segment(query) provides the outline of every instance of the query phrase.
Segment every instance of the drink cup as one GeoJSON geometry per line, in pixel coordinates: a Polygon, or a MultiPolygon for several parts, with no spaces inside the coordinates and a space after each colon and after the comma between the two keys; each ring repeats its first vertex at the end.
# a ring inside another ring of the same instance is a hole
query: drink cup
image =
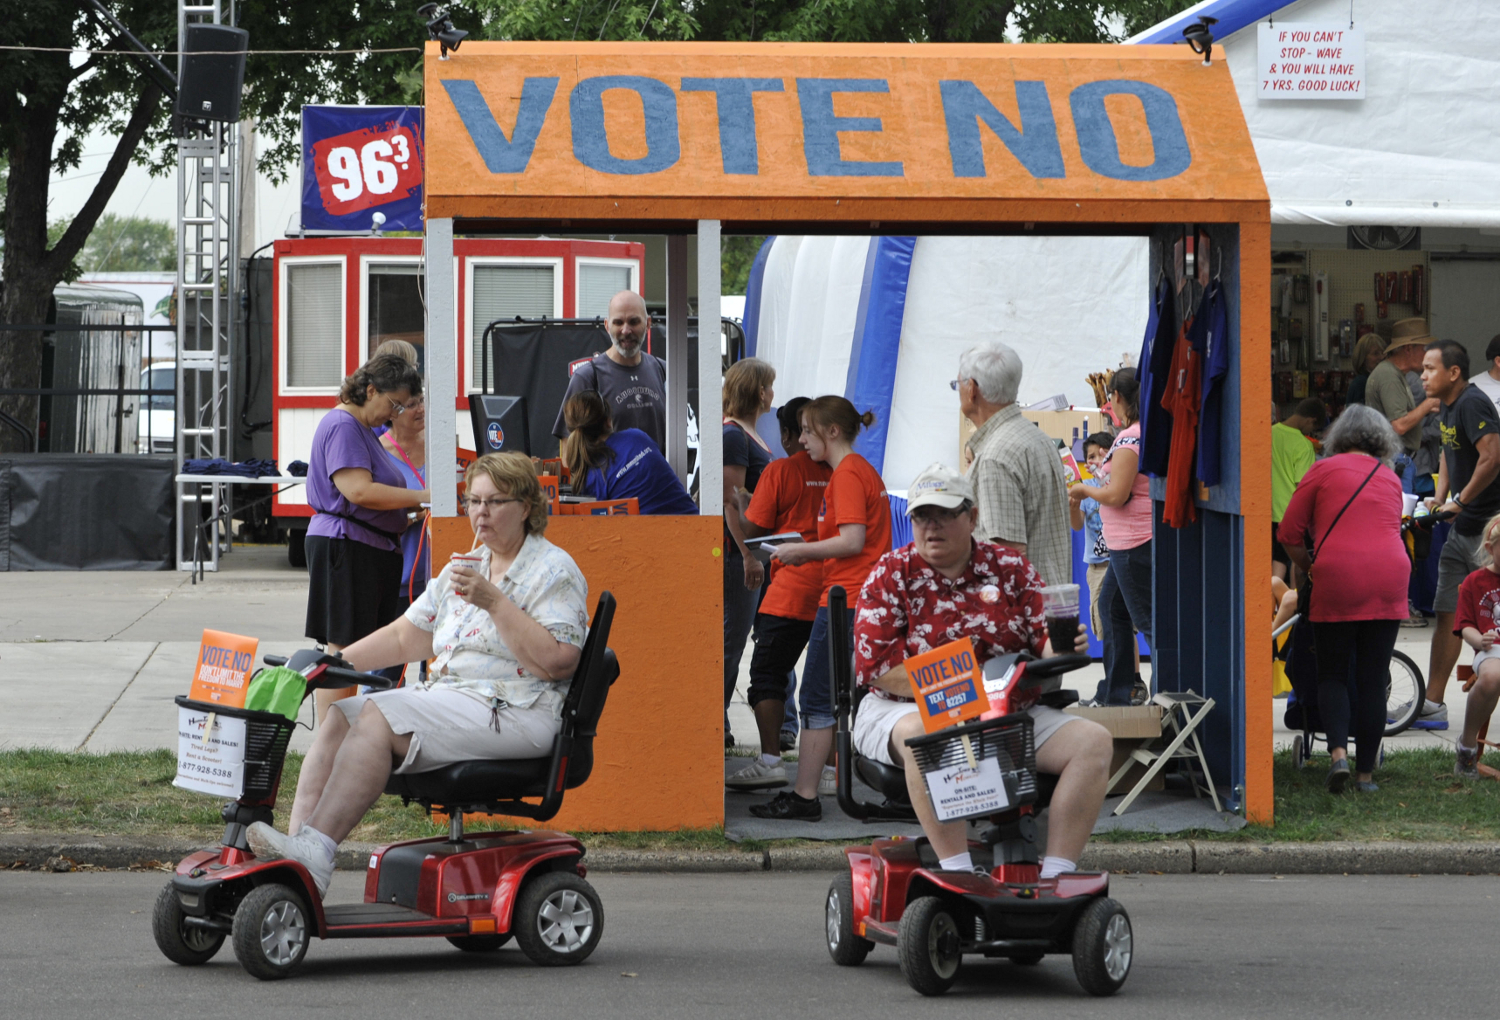
{"type": "Polygon", "coordinates": [[[1403,493],[1403,517],[1411,517],[1413,514],[1419,502],[1419,498],[1416,494],[1403,493]]]}
{"type": "Polygon", "coordinates": [[[1080,612],[1080,589],[1078,584],[1049,585],[1042,589],[1044,615],[1054,655],[1071,653],[1074,649],[1078,631],[1080,612]]]}
{"type": "Polygon", "coordinates": [[[481,569],[482,557],[477,553],[454,553],[451,557],[451,564],[456,567],[460,566],[475,570],[481,569]]]}

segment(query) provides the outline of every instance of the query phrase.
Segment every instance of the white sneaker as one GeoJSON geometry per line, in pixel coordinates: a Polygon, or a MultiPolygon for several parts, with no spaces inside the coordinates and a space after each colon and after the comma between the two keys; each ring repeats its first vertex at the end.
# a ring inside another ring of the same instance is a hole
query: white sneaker
{"type": "Polygon", "coordinates": [[[756,758],[751,765],[732,774],[725,779],[725,787],[736,790],[753,790],[786,786],[788,781],[783,763],[779,760],[773,765],[768,765],[760,758],[756,758]]]}
{"type": "Polygon", "coordinates": [[[825,769],[821,774],[818,789],[819,796],[837,796],[837,772],[825,769]]]}
{"type": "Polygon", "coordinates": [[[247,830],[247,841],[258,859],[269,860],[287,859],[303,864],[312,876],[320,899],[326,894],[334,869],[334,861],[322,841],[305,824],[296,836],[287,835],[262,822],[255,822],[247,830]]]}

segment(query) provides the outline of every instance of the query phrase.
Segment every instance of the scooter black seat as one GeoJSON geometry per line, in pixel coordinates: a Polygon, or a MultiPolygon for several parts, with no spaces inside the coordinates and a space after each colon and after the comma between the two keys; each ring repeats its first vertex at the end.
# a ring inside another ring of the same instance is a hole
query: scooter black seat
{"type": "Polygon", "coordinates": [[[864,783],[882,795],[889,801],[897,803],[909,803],[909,795],[904,768],[890,765],[855,754],[853,761],[855,772],[864,783]]]}
{"type": "Polygon", "coordinates": [[[593,742],[609,689],[621,673],[614,651],[606,646],[615,606],[612,594],[603,592],[564,703],[561,728],[548,755],[537,758],[463,761],[421,773],[391,774],[383,792],[423,804],[427,809],[514,815],[544,821],[553,817],[561,806],[563,791],[581,786],[590,776],[594,759],[593,742]],[[540,796],[540,804],[522,800],[540,796]]]}

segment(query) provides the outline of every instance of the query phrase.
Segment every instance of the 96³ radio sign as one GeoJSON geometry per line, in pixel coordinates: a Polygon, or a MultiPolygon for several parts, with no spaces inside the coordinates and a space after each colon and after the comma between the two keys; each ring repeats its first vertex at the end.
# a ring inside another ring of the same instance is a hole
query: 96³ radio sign
{"type": "Polygon", "coordinates": [[[408,126],[396,126],[387,129],[367,128],[320,140],[313,145],[314,168],[325,211],[340,216],[407,197],[422,186],[421,141],[408,126]]]}

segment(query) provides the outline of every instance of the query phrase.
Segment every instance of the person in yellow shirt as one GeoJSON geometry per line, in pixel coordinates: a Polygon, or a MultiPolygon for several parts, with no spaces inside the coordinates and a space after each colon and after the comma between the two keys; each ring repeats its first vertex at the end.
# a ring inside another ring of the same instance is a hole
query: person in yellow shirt
{"type": "MultiPolygon", "coordinates": [[[[1272,425],[1272,494],[1273,528],[1273,576],[1290,583],[1291,565],[1286,553],[1276,538],[1276,530],[1301,478],[1314,463],[1316,454],[1309,437],[1324,426],[1327,417],[1324,405],[1317,398],[1308,398],[1299,402],[1291,415],[1272,425]]],[[[1273,402],[1273,418],[1277,412],[1273,402]]]]}

